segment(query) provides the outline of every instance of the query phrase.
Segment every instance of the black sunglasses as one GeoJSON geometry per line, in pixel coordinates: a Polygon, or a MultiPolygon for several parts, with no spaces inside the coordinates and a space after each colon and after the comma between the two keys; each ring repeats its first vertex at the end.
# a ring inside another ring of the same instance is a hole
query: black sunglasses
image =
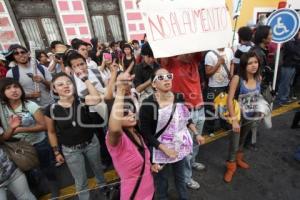
{"type": "Polygon", "coordinates": [[[16,51],[12,54],[15,55],[21,55],[19,54],[23,55],[27,53],[26,51],[16,51]]]}
{"type": "Polygon", "coordinates": [[[129,114],[129,112],[134,113],[135,113],[135,107],[132,105],[124,105],[123,117],[124,116],[130,115],[129,114]]]}

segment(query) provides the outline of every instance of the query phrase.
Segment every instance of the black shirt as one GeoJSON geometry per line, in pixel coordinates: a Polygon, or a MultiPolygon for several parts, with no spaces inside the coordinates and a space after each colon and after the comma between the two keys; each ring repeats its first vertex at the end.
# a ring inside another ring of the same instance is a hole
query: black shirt
{"type": "Polygon", "coordinates": [[[79,101],[75,101],[72,106],[72,108],[65,108],[57,104],[53,104],[46,107],[45,111],[45,115],[50,118],[54,120],[55,126],[57,131],[57,135],[59,139],[59,143],[66,146],[72,146],[86,142],[91,140],[93,136],[94,132],[94,128],[84,127],[91,124],[94,122],[92,113],[89,112],[89,107],[83,104],[80,104],[79,101]],[[80,116],[77,114],[80,109],[80,116]]]}
{"type": "Polygon", "coordinates": [[[283,62],[282,66],[285,67],[300,67],[300,39],[294,39],[296,40],[292,40],[284,44],[283,49],[283,62]]]}
{"type": "Polygon", "coordinates": [[[134,62],[135,65],[135,59],[133,55],[132,55],[130,59],[127,59],[125,55],[123,58],[124,70],[125,70],[129,67],[132,62],[134,62]]]}
{"type": "Polygon", "coordinates": [[[137,87],[142,84],[149,80],[153,72],[156,68],[159,68],[159,65],[156,63],[155,63],[151,66],[147,64],[144,62],[143,62],[140,64],[135,66],[134,72],[135,76],[134,82],[135,86],[136,87],[137,87]]]}

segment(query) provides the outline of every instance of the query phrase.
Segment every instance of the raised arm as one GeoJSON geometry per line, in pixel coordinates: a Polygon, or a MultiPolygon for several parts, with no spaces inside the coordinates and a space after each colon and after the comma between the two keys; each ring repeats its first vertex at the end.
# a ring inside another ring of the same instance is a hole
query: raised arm
{"type": "Polygon", "coordinates": [[[109,123],[109,128],[108,139],[109,143],[113,146],[115,146],[119,143],[122,132],[122,121],[124,113],[123,109],[124,103],[124,99],[125,93],[126,91],[124,86],[129,83],[126,81],[132,81],[133,77],[134,76],[130,75],[128,71],[123,72],[125,73],[120,74],[118,78],[117,79],[117,89],[116,96],[112,109],[110,116],[109,123]]]}
{"type": "Polygon", "coordinates": [[[108,84],[106,88],[106,91],[104,99],[107,100],[112,100],[113,98],[113,94],[117,77],[118,69],[118,65],[116,63],[112,63],[110,67],[111,72],[111,76],[109,80],[108,84]]]}
{"type": "Polygon", "coordinates": [[[206,65],[205,68],[205,72],[208,77],[210,77],[214,75],[221,66],[222,65],[225,63],[225,59],[223,57],[219,57],[218,60],[217,64],[214,66],[206,65]]]}
{"type": "Polygon", "coordinates": [[[151,85],[151,80],[150,79],[145,82],[141,84],[136,87],[137,92],[141,93],[142,92],[151,85]]]}
{"type": "Polygon", "coordinates": [[[102,101],[102,98],[99,93],[96,89],[95,87],[90,80],[86,79],[84,82],[88,90],[89,94],[87,96],[86,94],[85,100],[85,104],[88,105],[95,105],[102,101]]]}

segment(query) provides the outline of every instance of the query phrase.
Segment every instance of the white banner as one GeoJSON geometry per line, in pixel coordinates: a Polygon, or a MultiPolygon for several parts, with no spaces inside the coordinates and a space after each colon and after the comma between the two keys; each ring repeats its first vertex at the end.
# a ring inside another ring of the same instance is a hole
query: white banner
{"type": "Polygon", "coordinates": [[[231,46],[232,32],[231,20],[225,4],[225,0],[215,0],[211,1],[203,0],[142,0],[140,3],[140,8],[142,13],[148,40],[152,48],[156,58],[173,56],[178,55],[202,51],[231,46]]]}
{"type": "Polygon", "coordinates": [[[232,15],[233,19],[239,16],[240,16],[240,12],[242,4],[242,0],[234,0],[233,5],[233,11],[232,9],[233,14],[232,15]]]}
{"type": "Polygon", "coordinates": [[[287,6],[293,9],[298,10],[300,9],[300,1],[298,0],[288,0],[287,2],[287,6]]]}

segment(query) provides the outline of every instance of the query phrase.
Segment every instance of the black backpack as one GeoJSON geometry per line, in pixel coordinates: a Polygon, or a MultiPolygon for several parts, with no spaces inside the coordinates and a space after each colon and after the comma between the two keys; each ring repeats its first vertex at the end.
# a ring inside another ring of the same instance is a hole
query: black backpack
{"type": "MultiPolygon", "coordinates": [[[[12,68],[12,72],[13,78],[14,80],[19,81],[20,76],[19,67],[17,64],[16,66],[12,68]]],[[[37,68],[41,73],[43,75],[44,79],[46,79],[45,75],[45,71],[42,65],[38,64],[37,63],[37,68]]]]}

